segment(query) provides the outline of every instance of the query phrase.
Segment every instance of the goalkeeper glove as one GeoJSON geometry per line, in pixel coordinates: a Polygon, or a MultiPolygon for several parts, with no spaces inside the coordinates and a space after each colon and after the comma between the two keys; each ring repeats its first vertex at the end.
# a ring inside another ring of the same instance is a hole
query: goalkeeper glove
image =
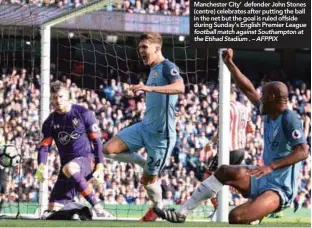
{"type": "Polygon", "coordinates": [[[45,166],[42,162],[38,167],[37,170],[35,174],[35,177],[41,184],[44,180],[44,176],[45,166]]]}
{"type": "Polygon", "coordinates": [[[104,182],[104,167],[102,163],[98,163],[96,166],[96,168],[92,175],[93,177],[93,184],[96,185],[103,184],[104,182]]]}

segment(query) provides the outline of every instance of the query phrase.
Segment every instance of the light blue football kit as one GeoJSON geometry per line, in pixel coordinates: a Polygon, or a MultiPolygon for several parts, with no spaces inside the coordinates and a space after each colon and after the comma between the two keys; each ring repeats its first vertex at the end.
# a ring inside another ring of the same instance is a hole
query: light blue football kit
{"type": "MultiPolygon", "coordinates": [[[[146,95],[146,112],[145,110],[143,121],[124,129],[117,134],[126,144],[131,152],[136,151],[143,147],[147,150],[148,156],[144,170],[151,175],[156,175],[164,168],[167,158],[170,156],[176,142],[175,119],[175,106],[178,99],[178,95],[170,95],[151,92],[147,92],[146,95]]],[[[179,73],[178,67],[167,59],[162,62],[152,67],[149,74],[148,79],[146,84],[149,86],[164,86],[172,83],[178,79],[182,79],[179,73]]]]}
{"type": "MultiPolygon", "coordinates": [[[[286,109],[277,119],[273,120],[268,116],[264,116],[264,150],[263,155],[264,165],[267,165],[286,156],[291,153],[293,148],[297,145],[306,143],[306,138],[304,134],[302,123],[297,114],[297,113],[286,109]]],[[[298,188],[298,179],[302,163],[301,161],[296,164],[275,170],[271,173],[258,179],[251,177],[251,189],[250,198],[254,198],[263,192],[269,190],[273,190],[279,194],[281,201],[281,209],[290,206],[290,205],[297,194],[298,188]]]]}

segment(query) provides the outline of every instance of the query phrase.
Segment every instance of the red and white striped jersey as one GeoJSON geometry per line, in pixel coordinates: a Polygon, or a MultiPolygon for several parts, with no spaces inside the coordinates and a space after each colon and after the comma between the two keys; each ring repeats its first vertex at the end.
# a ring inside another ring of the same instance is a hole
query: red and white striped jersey
{"type": "Polygon", "coordinates": [[[246,106],[241,103],[237,101],[231,101],[230,106],[230,129],[231,133],[230,136],[231,142],[230,147],[230,151],[239,149],[243,149],[246,147],[247,129],[248,122],[252,119],[251,118],[250,112],[246,106]]]}

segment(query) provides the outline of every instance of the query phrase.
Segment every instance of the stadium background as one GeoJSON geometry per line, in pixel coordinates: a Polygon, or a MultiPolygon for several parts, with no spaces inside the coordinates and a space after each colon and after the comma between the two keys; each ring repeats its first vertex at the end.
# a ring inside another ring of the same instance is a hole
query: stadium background
{"type": "MultiPolygon", "coordinates": [[[[131,1],[125,0],[120,4],[114,5],[93,13],[95,18],[100,20],[112,18],[118,19],[108,20],[110,31],[103,31],[83,24],[83,20],[74,26],[66,22],[52,29],[51,48],[51,81],[58,79],[64,81],[71,90],[72,102],[84,105],[97,113],[99,126],[102,130],[103,143],[123,128],[142,119],[144,111],[144,94],[139,94],[133,99],[127,99],[122,95],[124,82],[135,84],[146,79],[148,71],[140,62],[136,49],[138,42],[138,30],[145,30],[161,17],[163,24],[154,27],[164,34],[164,45],[163,50],[165,57],[175,62],[180,68],[186,84],[186,94],[179,97],[178,109],[182,115],[177,120],[178,140],[171,158],[161,176],[165,206],[184,203],[199,182],[200,175],[216,152],[216,145],[212,147],[205,147],[218,128],[218,66],[217,49],[194,49],[189,47],[187,34],[188,28],[189,0],[141,0],[131,1]]],[[[1,170],[1,199],[6,210],[16,211],[16,205],[21,204],[25,210],[38,202],[39,183],[34,179],[34,173],[37,167],[36,159],[40,137],[39,115],[40,87],[40,30],[34,26],[26,27],[15,27],[14,22],[9,26],[1,26],[0,55],[1,76],[0,85],[0,144],[14,142],[20,149],[24,159],[22,165],[10,170],[1,170]]],[[[272,80],[281,80],[288,84],[289,91],[289,108],[297,111],[302,118],[309,145],[311,141],[311,80],[311,60],[310,49],[273,49],[259,50],[235,50],[235,60],[244,73],[249,76],[260,91],[262,83],[272,80]]],[[[105,160],[105,184],[94,189],[106,205],[138,205],[141,211],[148,202],[146,192],[139,183],[140,171],[137,166],[105,160]]],[[[245,156],[244,164],[261,165],[261,156],[263,147],[262,130],[262,118],[238,90],[238,99],[251,108],[252,119],[256,129],[255,134],[249,137],[247,147],[250,153],[245,156]]],[[[13,9],[25,9],[25,4],[30,3],[33,8],[43,12],[48,9],[52,12],[83,6],[86,2],[76,1],[10,1],[0,0],[1,7],[17,7],[13,9]]],[[[304,163],[300,178],[299,193],[295,201],[296,207],[310,208],[311,192],[310,157],[304,163]]],[[[49,190],[51,190],[56,179],[60,164],[57,156],[57,152],[54,147],[49,158],[49,190]]],[[[240,195],[232,193],[230,197],[230,206],[236,206],[246,201],[240,195]]],[[[140,149],[139,153],[145,156],[145,151],[140,149]]],[[[206,205],[211,206],[209,200],[206,205]]]]}

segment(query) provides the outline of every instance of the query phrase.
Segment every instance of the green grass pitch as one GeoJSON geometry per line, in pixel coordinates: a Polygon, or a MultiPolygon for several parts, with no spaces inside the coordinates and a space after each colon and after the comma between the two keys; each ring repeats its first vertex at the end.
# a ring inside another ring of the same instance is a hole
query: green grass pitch
{"type": "MultiPolygon", "coordinates": [[[[58,221],[36,220],[26,220],[16,219],[18,220],[10,219],[2,219],[0,222],[0,227],[89,227],[151,227],[228,227],[230,226],[243,227],[243,225],[230,225],[226,223],[208,222],[187,222],[183,224],[175,224],[163,221],[159,222],[153,222],[143,223],[131,221],[58,221]]],[[[271,219],[267,218],[263,220],[261,224],[257,226],[264,227],[311,227],[311,218],[300,218],[284,217],[277,219],[271,219]]],[[[250,226],[251,225],[245,225],[250,226]]]]}
{"type": "MultiPolygon", "coordinates": [[[[164,221],[143,223],[131,220],[105,221],[65,221],[37,220],[15,219],[5,219],[0,217],[0,227],[88,227],[86,228],[95,227],[167,227],[231,227],[243,227],[243,225],[230,225],[226,223],[208,222],[195,222],[190,220],[194,219],[207,219],[207,215],[211,209],[202,207],[199,207],[197,212],[200,212],[201,216],[196,215],[188,217],[189,221],[183,224],[175,224],[164,221]]],[[[301,208],[295,214],[292,208],[289,208],[283,211],[283,216],[280,218],[265,218],[259,226],[260,227],[311,227],[311,209],[301,208]]],[[[134,218],[138,220],[145,213],[148,208],[148,205],[106,205],[106,209],[113,213],[117,218],[134,218]]],[[[26,207],[22,205],[20,213],[33,213],[37,205],[33,205],[33,207],[26,207]]],[[[16,213],[17,205],[11,205],[11,207],[6,207],[4,208],[7,213],[16,213]]]]}

